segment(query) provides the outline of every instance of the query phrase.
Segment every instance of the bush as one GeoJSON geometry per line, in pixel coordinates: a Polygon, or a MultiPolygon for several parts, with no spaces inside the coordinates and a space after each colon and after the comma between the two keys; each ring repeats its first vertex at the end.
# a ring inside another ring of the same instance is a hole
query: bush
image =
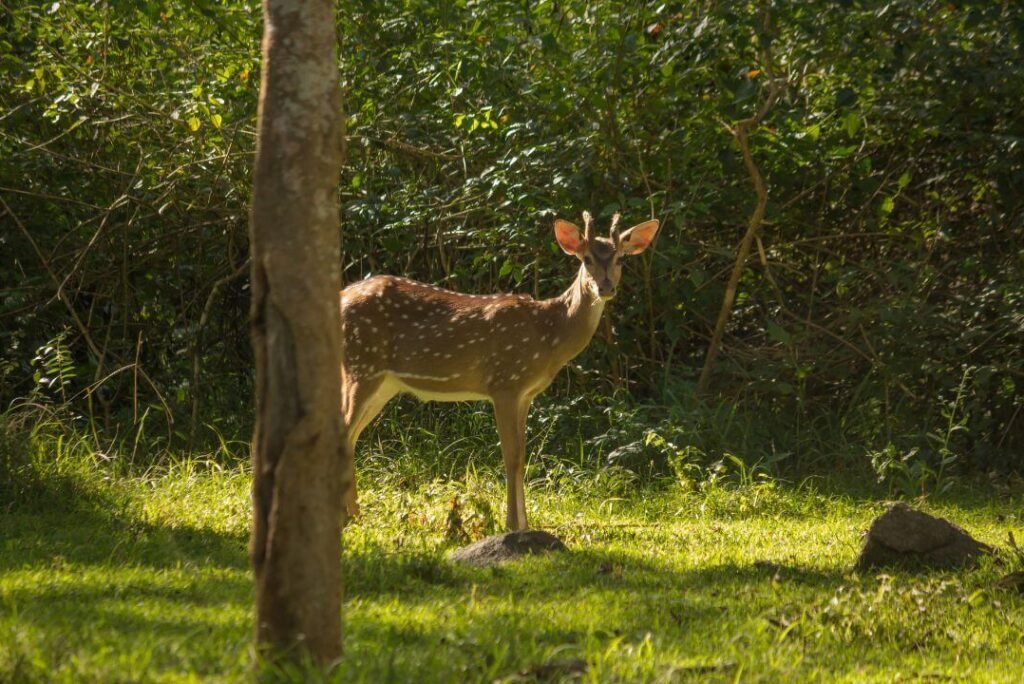
{"type": "MultiPolygon", "coordinates": [[[[590,208],[601,221],[620,210],[630,222],[656,215],[664,226],[653,252],[627,266],[622,294],[579,365],[590,372],[561,374],[550,396],[566,410],[579,395],[615,396],[623,412],[658,407],[671,432],[701,433],[753,462],[786,453],[810,468],[841,445],[844,459],[866,466],[870,450],[923,448],[955,400],[961,428],[947,444],[964,469],[1013,468],[1024,439],[1021,396],[1024,282],[1018,227],[1024,217],[1020,57],[1024,44],[1024,7],[1018,3],[809,1],[775,6],[768,31],[754,2],[674,4],[468,2],[443,5],[417,0],[347,5],[339,26],[349,125],[348,163],[342,187],[345,280],[388,271],[467,291],[517,290],[548,297],[567,285],[572,269],[550,239],[550,219],[590,208]],[[739,152],[723,127],[753,113],[764,94],[763,48],[769,45],[784,94],[750,142],[769,187],[768,222],[743,277],[711,395],[700,409],[687,408],[752,194],[739,152]],[[733,416],[719,438],[701,428],[702,416],[733,416]],[[785,431],[785,448],[769,443],[785,431]]],[[[80,3],[14,4],[0,11],[5,43],[0,51],[0,180],[5,260],[0,266],[0,400],[6,404],[33,391],[33,352],[64,330],[75,375],[68,388],[72,403],[106,434],[134,432],[147,414],[164,449],[206,444],[248,433],[252,382],[246,320],[246,206],[258,84],[257,11],[252,3],[80,3]]],[[[597,421],[587,421],[587,440],[611,433],[597,421]]]]}

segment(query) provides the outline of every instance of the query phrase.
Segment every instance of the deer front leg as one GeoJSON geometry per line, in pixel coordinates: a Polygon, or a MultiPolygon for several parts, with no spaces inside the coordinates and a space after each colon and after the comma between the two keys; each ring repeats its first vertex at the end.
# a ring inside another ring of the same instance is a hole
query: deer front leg
{"type": "Polygon", "coordinates": [[[510,531],[527,529],[528,525],[526,516],[524,474],[526,450],[526,420],[530,401],[519,398],[510,398],[494,399],[494,409],[506,474],[507,490],[507,505],[506,528],[510,531]]]}
{"type": "Polygon", "coordinates": [[[343,504],[343,513],[342,526],[347,525],[348,521],[358,516],[359,511],[354,460],[355,440],[350,433],[345,436],[342,446],[341,481],[343,504]]]}

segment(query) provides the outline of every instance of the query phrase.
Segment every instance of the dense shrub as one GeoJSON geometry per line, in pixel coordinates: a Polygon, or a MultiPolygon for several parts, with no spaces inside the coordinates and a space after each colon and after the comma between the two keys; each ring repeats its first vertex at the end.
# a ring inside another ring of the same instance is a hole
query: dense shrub
{"type": "MultiPolygon", "coordinates": [[[[1013,467],[1011,455],[1024,446],[1022,406],[1024,154],[1023,6],[1010,2],[900,2],[819,0],[777,4],[766,32],[758,3],[413,2],[347,3],[339,28],[349,125],[348,166],[342,181],[345,280],[388,271],[470,291],[517,290],[548,297],[567,285],[572,269],[550,239],[550,220],[588,208],[605,220],[618,210],[632,223],[657,215],[665,225],[652,253],[627,267],[623,293],[577,371],[562,375],[552,394],[556,407],[586,392],[622,415],[645,405],[634,439],[654,424],[682,439],[713,443],[741,423],[755,453],[821,456],[834,444],[853,444],[858,455],[887,446],[937,459],[952,448],[971,468],[1013,467]],[[728,126],[761,103],[769,66],[784,88],[781,98],[751,139],[754,156],[769,184],[768,224],[746,270],[710,397],[697,405],[691,396],[737,242],[755,198],[728,126]],[[767,46],[774,64],[760,63],[767,46]]],[[[0,375],[3,404],[34,392],[91,418],[107,436],[134,434],[148,420],[147,438],[166,445],[245,434],[251,385],[246,320],[246,208],[258,85],[258,5],[251,2],[8,2],[0,10],[0,375]],[[54,384],[41,349],[68,348],[75,376],[54,384]]],[[[591,419],[580,424],[588,439],[607,433],[609,423],[591,419]]]]}

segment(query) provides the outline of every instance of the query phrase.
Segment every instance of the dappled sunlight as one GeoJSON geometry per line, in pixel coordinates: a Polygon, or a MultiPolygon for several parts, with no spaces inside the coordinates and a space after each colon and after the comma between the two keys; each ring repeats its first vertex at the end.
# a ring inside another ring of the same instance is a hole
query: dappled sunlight
{"type": "MultiPolygon", "coordinates": [[[[157,568],[114,563],[86,566],[59,562],[58,569],[33,567],[5,572],[0,585],[0,606],[16,615],[14,622],[0,620],[0,634],[12,637],[6,644],[22,643],[21,656],[40,663],[51,662],[57,666],[47,668],[52,676],[61,673],[73,680],[104,678],[103,672],[161,672],[178,677],[183,671],[222,671],[243,664],[252,622],[251,585],[248,571],[189,565],[173,568],[157,568]]],[[[4,653],[5,647],[0,645],[0,669],[5,657],[16,657],[17,652],[4,653]]]]}
{"type": "MultiPolygon", "coordinates": [[[[364,513],[344,532],[346,654],[339,676],[369,681],[404,680],[428,670],[436,681],[492,680],[541,663],[582,660],[594,679],[733,678],[739,671],[835,680],[882,676],[895,658],[911,667],[970,672],[1011,667],[1007,657],[1021,632],[1022,598],[989,588],[1005,569],[990,559],[971,572],[859,574],[852,570],[863,532],[882,507],[877,500],[842,495],[839,489],[796,487],[766,478],[750,483],[722,480],[693,487],[635,481],[611,491],[599,480],[564,493],[540,483],[530,500],[532,518],[567,543],[569,552],[527,558],[489,569],[451,564],[446,554],[469,539],[495,532],[503,501],[502,482],[491,472],[474,471],[463,478],[435,478],[416,486],[396,486],[391,476],[363,478],[364,513]]],[[[28,657],[53,673],[161,672],[172,678],[198,671],[242,676],[248,665],[253,593],[246,549],[249,491],[246,471],[179,467],[140,478],[111,478],[105,484],[123,504],[119,510],[13,514],[0,519],[4,542],[0,550],[0,634],[9,637],[0,649],[0,669],[28,657]]],[[[952,493],[924,507],[960,521],[986,542],[999,544],[1011,528],[1020,532],[1022,500],[1015,496],[981,501],[952,493]]]]}

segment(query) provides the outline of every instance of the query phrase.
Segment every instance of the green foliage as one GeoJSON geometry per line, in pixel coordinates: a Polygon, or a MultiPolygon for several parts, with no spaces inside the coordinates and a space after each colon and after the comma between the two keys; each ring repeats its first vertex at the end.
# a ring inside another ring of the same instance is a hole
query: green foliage
{"type": "MultiPolygon", "coordinates": [[[[1024,10],[1021,3],[830,1],[776,4],[769,34],[763,31],[758,4],[740,0],[679,4],[384,1],[348,4],[340,11],[341,70],[349,116],[348,166],[341,182],[346,281],[388,271],[467,291],[517,290],[548,297],[565,287],[572,269],[550,239],[550,220],[589,208],[603,221],[618,210],[631,222],[657,215],[664,227],[652,252],[628,265],[622,293],[608,314],[616,337],[599,335],[574,370],[559,377],[544,411],[550,448],[565,462],[583,444],[589,467],[607,457],[633,473],[651,470],[647,429],[716,461],[731,453],[771,469],[868,466],[869,453],[919,454],[930,469],[1012,469],[1024,441],[1021,382],[1024,188],[1024,80],[1020,79],[1024,10]],[[770,192],[763,248],[745,271],[712,396],[697,406],[691,397],[740,229],[755,200],[738,150],[723,127],[756,111],[769,70],[784,83],[782,97],[750,142],[770,192]],[[550,418],[559,411],[583,420],[577,429],[550,418]],[[956,403],[956,430],[946,435],[950,403],[956,403]],[[760,64],[759,49],[771,45],[774,65],[760,64]]],[[[246,320],[246,212],[258,83],[258,7],[225,0],[194,3],[111,2],[7,3],[0,10],[0,194],[0,250],[0,402],[6,405],[37,390],[35,352],[63,334],[61,392],[45,397],[94,423],[98,440],[143,441],[152,455],[246,435],[252,386],[246,320]]],[[[433,434],[474,414],[461,408],[446,408],[433,434]]],[[[659,456],[652,471],[669,473],[667,459],[659,456]]]]}
{"type": "Polygon", "coordinates": [[[940,414],[947,420],[943,432],[933,432],[926,435],[930,448],[922,450],[918,447],[912,447],[903,454],[898,456],[896,447],[891,443],[883,449],[870,454],[871,464],[877,475],[879,482],[888,482],[891,495],[896,492],[911,496],[925,496],[931,492],[942,493],[955,484],[955,478],[948,473],[960,457],[954,449],[954,438],[957,433],[967,429],[967,417],[961,415],[962,401],[972,369],[966,369],[955,399],[940,414]]]}
{"type": "Polygon", "coordinates": [[[243,284],[234,280],[218,299],[219,311],[202,338],[196,324],[213,283],[244,262],[246,253],[245,204],[258,71],[256,34],[251,7],[235,3],[197,3],[168,8],[156,3],[7,3],[0,11],[4,49],[0,50],[0,106],[5,122],[0,132],[0,196],[5,203],[0,292],[4,361],[8,368],[0,396],[5,404],[30,392],[34,380],[33,352],[61,334],[70,353],[63,360],[76,377],[61,390],[77,395],[74,409],[87,410],[109,432],[129,431],[148,406],[168,415],[189,406],[190,352],[198,346],[213,377],[235,376],[231,386],[204,384],[203,395],[221,400],[246,391],[248,373],[238,373],[248,358],[243,284]]]}

